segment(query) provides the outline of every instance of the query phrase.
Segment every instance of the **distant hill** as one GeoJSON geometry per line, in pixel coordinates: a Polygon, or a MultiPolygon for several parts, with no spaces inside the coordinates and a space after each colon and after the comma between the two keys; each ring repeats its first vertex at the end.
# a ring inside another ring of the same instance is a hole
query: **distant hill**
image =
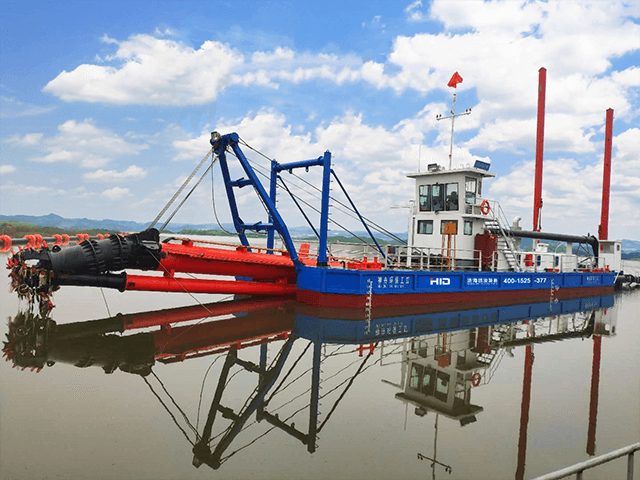
{"type": "MultiPolygon", "coordinates": [[[[129,232],[142,231],[150,225],[151,221],[142,223],[138,222],[107,219],[97,220],[82,218],[70,219],[52,213],[42,216],[20,215],[0,215],[0,222],[18,222],[31,224],[42,227],[55,227],[67,230],[75,230],[79,232],[89,229],[129,232]]],[[[221,230],[217,224],[170,223],[165,229],[175,233],[185,230],[221,230]]],[[[298,227],[289,227],[290,234],[294,237],[305,237],[314,236],[313,230],[305,225],[298,227]]],[[[329,236],[351,236],[348,232],[332,230],[329,236]]],[[[229,222],[221,226],[228,231],[234,231],[234,226],[229,222]]],[[[362,231],[353,232],[362,237],[369,238],[367,233],[362,231]]],[[[408,234],[404,233],[395,233],[395,235],[406,240],[408,234]]],[[[379,234],[375,236],[383,236],[379,234]]]]}
{"type": "Polygon", "coordinates": [[[16,222],[32,224],[43,227],[55,227],[67,230],[98,229],[102,229],[116,231],[137,231],[144,230],[148,226],[150,222],[145,224],[136,222],[106,219],[102,220],[95,220],[84,218],[80,218],[68,219],[52,213],[44,216],[18,215],[0,215],[0,221],[5,222],[16,222]]]}
{"type": "Polygon", "coordinates": [[[640,241],[624,239],[622,241],[622,250],[625,251],[640,251],[640,241]]]}
{"type": "MultiPolygon", "coordinates": [[[[28,223],[43,227],[55,227],[67,230],[99,229],[126,232],[141,231],[147,228],[151,222],[137,222],[107,219],[99,220],[80,218],[70,219],[51,213],[43,216],[19,215],[0,215],[0,222],[17,222],[28,223]]],[[[171,232],[179,232],[183,230],[219,230],[219,226],[213,223],[203,224],[177,223],[170,223],[167,228],[171,232]]],[[[640,252],[640,240],[622,239],[622,250],[627,253],[640,252]]],[[[290,234],[295,237],[308,237],[314,235],[313,230],[307,226],[289,227],[290,234]]],[[[349,232],[332,230],[329,236],[350,236],[349,232]]],[[[532,239],[522,239],[522,248],[531,245],[532,239]]],[[[363,238],[368,238],[368,233],[361,231],[353,232],[363,238]]],[[[231,232],[234,228],[232,224],[228,223],[221,226],[231,232]]],[[[393,232],[398,237],[406,240],[407,236],[406,232],[401,233],[393,232]]],[[[547,242],[554,246],[560,242],[547,242]]],[[[375,236],[383,238],[381,234],[375,236]]]]}

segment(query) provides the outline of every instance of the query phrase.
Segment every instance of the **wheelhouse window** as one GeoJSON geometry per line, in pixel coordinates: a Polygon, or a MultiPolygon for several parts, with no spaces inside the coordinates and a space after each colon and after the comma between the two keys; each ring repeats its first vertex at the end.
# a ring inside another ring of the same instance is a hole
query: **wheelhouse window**
{"type": "Polygon", "coordinates": [[[420,234],[433,234],[433,220],[418,220],[417,225],[417,233],[420,234]]]}
{"type": "Polygon", "coordinates": [[[459,202],[458,183],[423,185],[419,186],[418,197],[419,195],[419,211],[457,211],[459,208],[459,202]]]}
{"type": "Polygon", "coordinates": [[[473,225],[472,221],[465,220],[464,223],[464,235],[471,235],[473,234],[472,229],[473,231],[473,225]]]}
{"type": "Polygon", "coordinates": [[[465,177],[465,204],[475,205],[477,196],[479,194],[478,189],[478,182],[476,178],[470,177],[465,177]]]}
{"type": "Polygon", "coordinates": [[[435,211],[440,211],[444,210],[444,186],[440,184],[435,184],[431,186],[432,198],[431,196],[432,210],[435,211]]]}
{"type": "Polygon", "coordinates": [[[446,186],[446,199],[445,210],[450,211],[458,211],[458,183],[447,183],[446,186]]]}
{"type": "Polygon", "coordinates": [[[419,211],[431,211],[432,207],[431,204],[431,185],[423,185],[419,187],[419,211]]]}

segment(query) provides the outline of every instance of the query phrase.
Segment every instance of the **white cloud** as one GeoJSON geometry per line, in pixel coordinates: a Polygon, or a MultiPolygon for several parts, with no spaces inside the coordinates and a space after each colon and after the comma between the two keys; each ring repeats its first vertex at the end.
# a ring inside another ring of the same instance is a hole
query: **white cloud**
{"type": "Polygon", "coordinates": [[[133,179],[138,180],[146,177],[148,172],[144,169],[135,165],[131,165],[126,170],[119,172],[116,170],[110,170],[106,171],[102,169],[92,172],[86,173],[82,176],[87,180],[102,181],[107,182],[112,181],[131,180],[133,179]]]}
{"type": "Polygon", "coordinates": [[[8,183],[3,183],[0,187],[1,190],[6,191],[13,191],[14,193],[11,197],[12,199],[16,198],[20,199],[20,197],[24,195],[29,196],[36,197],[40,194],[46,193],[48,195],[63,195],[67,192],[61,189],[55,189],[47,186],[31,185],[8,183]]]}
{"type": "Polygon", "coordinates": [[[116,200],[129,195],[129,189],[127,188],[115,187],[110,189],[106,190],[101,193],[102,196],[111,199],[116,200]]]}
{"type": "Polygon", "coordinates": [[[200,104],[214,101],[219,93],[229,84],[231,71],[243,62],[243,56],[220,42],[206,41],[197,50],[176,41],[140,34],[121,42],[104,37],[103,42],[117,45],[117,52],[109,59],[115,66],[82,64],[70,72],[64,71],[46,85],[43,90],[57,96],[66,101],[80,101],[125,104],[176,105],[200,104]]]}
{"type": "Polygon", "coordinates": [[[416,0],[409,5],[403,10],[407,15],[407,20],[410,22],[421,22],[427,19],[421,10],[422,6],[422,0],[416,0]]]}
{"type": "MultiPolygon", "coordinates": [[[[603,174],[603,159],[596,154],[590,164],[584,164],[570,158],[563,158],[543,161],[543,189],[542,230],[549,232],[597,235],[597,227],[600,222],[603,174]]],[[[638,158],[640,133],[639,129],[633,129],[613,139],[618,153],[612,160],[612,165],[609,230],[609,238],[637,237],[637,232],[629,231],[629,225],[637,225],[640,220],[640,179],[637,175],[640,164],[638,158]]],[[[531,229],[532,225],[534,171],[534,160],[529,160],[515,164],[510,173],[492,180],[485,196],[499,201],[510,219],[517,215],[523,218],[521,225],[526,229],[531,229]]]]}
{"type": "Polygon", "coordinates": [[[31,146],[38,145],[43,137],[43,133],[34,133],[30,134],[27,134],[21,137],[19,136],[15,136],[8,139],[7,140],[8,143],[17,145],[22,146],[31,146]]]}
{"type": "Polygon", "coordinates": [[[92,119],[86,119],[82,121],[69,120],[58,126],[58,134],[47,138],[41,133],[27,134],[21,137],[17,136],[10,139],[10,143],[26,147],[34,147],[42,153],[40,156],[31,157],[30,160],[35,162],[50,163],[62,162],[75,163],[84,168],[99,168],[109,163],[114,156],[127,155],[136,155],[141,151],[147,148],[147,145],[129,143],[118,135],[108,130],[96,127],[92,119]]]}
{"type": "MultiPolygon", "coordinates": [[[[118,47],[108,65],[81,65],[71,72],[63,72],[46,86],[44,90],[67,100],[129,104],[185,105],[210,103],[229,85],[277,89],[284,83],[328,81],[340,85],[365,82],[378,89],[390,89],[398,93],[411,89],[424,94],[444,89],[453,71],[459,70],[465,80],[458,89],[462,91],[476,88],[480,104],[473,109],[484,114],[482,132],[472,145],[494,149],[511,148],[525,140],[520,130],[504,125],[508,119],[526,123],[535,117],[537,85],[535,73],[542,65],[548,68],[547,106],[549,115],[561,113],[573,117],[571,128],[557,130],[560,137],[552,142],[554,134],[549,130],[549,148],[567,148],[572,151],[587,151],[592,128],[601,124],[602,111],[612,106],[621,119],[631,114],[630,89],[639,86],[640,70],[634,66],[620,72],[610,72],[611,60],[640,48],[640,26],[625,17],[632,11],[622,2],[603,2],[483,0],[454,1],[436,0],[430,6],[429,19],[442,22],[446,31],[437,34],[425,33],[396,37],[386,63],[366,61],[354,54],[299,53],[287,47],[277,47],[270,51],[256,51],[248,58],[224,44],[209,40],[196,49],[171,39],[139,34],[122,41],[104,37],[103,42],[118,47]]],[[[405,7],[405,13],[415,21],[424,19],[422,2],[418,0],[405,7]]]]}
{"type": "Polygon", "coordinates": [[[58,107],[52,106],[49,107],[25,103],[13,97],[0,96],[0,118],[6,119],[23,117],[45,115],[55,110],[58,107]]]}
{"type": "Polygon", "coordinates": [[[0,165],[0,174],[5,174],[12,173],[16,171],[16,167],[14,165],[4,164],[2,165],[0,165]]]}

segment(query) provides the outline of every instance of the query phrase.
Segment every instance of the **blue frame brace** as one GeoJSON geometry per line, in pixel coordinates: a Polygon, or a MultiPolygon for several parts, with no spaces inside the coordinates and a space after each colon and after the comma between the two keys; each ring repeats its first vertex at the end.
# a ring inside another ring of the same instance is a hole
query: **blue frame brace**
{"type": "Polygon", "coordinates": [[[329,201],[330,191],[331,155],[330,151],[326,151],[323,156],[316,159],[280,164],[274,161],[271,168],[271,185],[273,189],[271,192],[272,197],[275,197],[276,182],[278,173],[285,171],[291,173],[293,169],[299,168],[303,168],[307,169],[313,166],[322,166],[323,168],[321,203],[321,213],[319,235],[319,241],[317,266],[328,266],[328,260],[327,253],[328,231],[329,201]]]}
{"type": "Polygon", "coordinates": [[[267,231],[268,236],[267,243],[269,248],[273,248],[275,230],[279,233],[283,240],[291,258],[297,266],[301,265],[290,234],[276,207],[276,185],[278,173],[282,171],[291,171],[297,168],[303,168],[307,169],[312,166],[323,166],[320,230],[317,266],[328,266],[327,248],[331,163],[331,153],[327,150],[323,156],[316,159],[280,164],[273,159],[271,166],[270,193],[268,194],[251,166],[238,145],[239,137],[237,133],[232,133],[222,136],[216,132],[212,132],[210,142],[219,161],[235,229],[243,245],[249,247],[249,243],[244,231],[267,231]],[[268,211],[269,223],[260,222],[252,224],[245,223],[240,216],[234,192],[234,187],[241,188],[249,185],[253,186],[255,191],[268,211]],[[248,178],[242,178],[232,181],[226,156],[227,148],[231,148],[248,178]]]}

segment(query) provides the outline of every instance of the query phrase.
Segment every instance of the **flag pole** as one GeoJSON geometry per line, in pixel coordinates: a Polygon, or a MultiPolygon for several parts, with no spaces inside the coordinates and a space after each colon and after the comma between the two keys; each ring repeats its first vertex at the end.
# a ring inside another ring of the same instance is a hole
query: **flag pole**
{"type": "Polygon", "coordinates": [[[453,143],[454,131],[455,111],[456,97],[457,89],[457,85],[454,87],[453,102],[451,113],[452,114],[451,137],[450,143],[449,166],[449,170],[453,169],[452,168],[452,157],[453,143]]]}
{"type": "Polygon", "coordinates": [[[468,115],[471,113],[471,109],[466,109],[465,112],[456,115],[455,112],[456,98],[457,88],[457,84],[463,81],[462,77],[456,71],[451,78],[447,86],[454,88],[453,101],[451,112],[450,110],[451,115],[444,117],[440,114],[436,115],[436,120],[442,120],[450,118],[452,119],[451,132],[450,150],[449,157],[449,170],[453,169],[452,168],[452,154],[453,148],[454,126],[455,117],[464,115],[468,115]]]}

